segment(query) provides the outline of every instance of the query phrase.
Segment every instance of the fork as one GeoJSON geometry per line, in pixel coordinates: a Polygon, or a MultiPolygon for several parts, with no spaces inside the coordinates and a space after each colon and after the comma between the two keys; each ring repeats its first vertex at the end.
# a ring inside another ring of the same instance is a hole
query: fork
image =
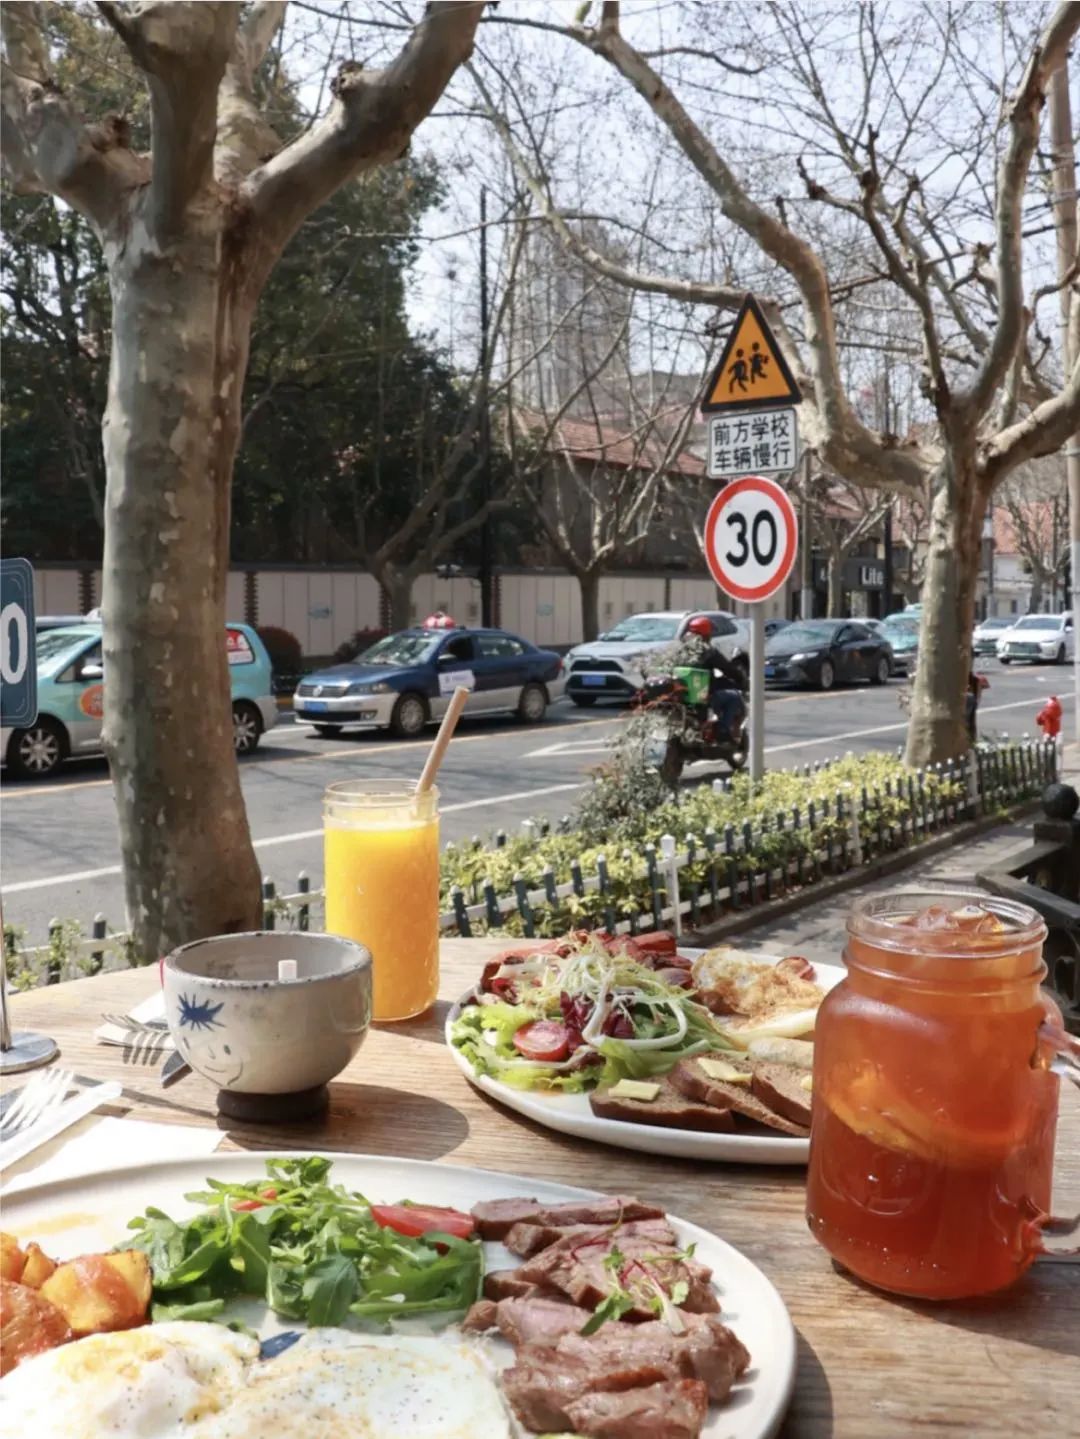
{"type": "Polygon", "coordinates": [[[105,1013],[101,1016],[105,1023],[113,1025],[133,1034],[163,1034],[168,1032],[168,1024],[164,1019],[158,1020],[140,1020],[129,1014],[105,1013]]]}
{"type": "Polygon", "coordinates": [[[4,1143],[42,1120],[61,1104],[74,1079],[73,1071],[57,1068],[42,1071],[32,1077],[21,1090],[0,1123],[0,1143],[4,1143]]]}

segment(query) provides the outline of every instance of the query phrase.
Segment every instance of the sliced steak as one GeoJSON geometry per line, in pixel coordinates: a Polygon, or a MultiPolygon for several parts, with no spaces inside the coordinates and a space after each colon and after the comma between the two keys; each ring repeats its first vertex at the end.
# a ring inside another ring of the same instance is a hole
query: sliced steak
{"type": "Polygon", "coordinates": [[[595,1439],[699,1439],[706,1417],[708,1398],[705,1384],[695,1380],[679,1380],[621,1392],[592,1392],[569,1404],[565,1413],[575,1433],[595,1439]]]}
{"type": "Polygon", "coordinates": [[[681,1094],[668,1077],[660,1082],[661,1090],[654,1101],[615,1097],[604,1091],[595,1091],[589,1095],[591,1109],[598,1117],[661,1127],[710,1132],[726,1132],[734,1128],[730,1112],[690,1099],[681,1094]]]}
{"type": "Polygon", "coordinates": [[[592,1364],[625,1363],[632,1360],[654,1364],[663,1370],[665,1379],[692,1378],[705,1382],[711,1399],[718,1403],[726,1399],[735,1381],[749,1367],[750,1355],[735,1334],[714,1316],[687,1316],[688,1321],[685,1333],[677,1335],[663,1321],[631,1326],[610,1322],[592,1335],[583,1336],[578,1332],[566,1332],[556,1341],[556,1352],[570,1362],[588,1358],[592,1364]]]}
{"type": "Polygon", "coordinates": [[[538,1286],[530,1280],[521,1278],[517,1270],[504,1269],[491,1271],[484,1277],[483,1290],[485,1298],[496,1301],[514,1297],[523,1297],[533,1294],[538,1286]]]}
{"type": "Polygon", "coordinates": [[[774,1112],[794,1123],[809,1128],[811,1120],[811,1091],[803,1086],[803,1082],[809,1077],[806,1071],[778,1063],[755,1063],[753,1069],[751,1085],[752,1094],[774,1112]]]}
{"type": "Polygon", "coordinates": [[[614,1232],[619,1234],[647,1237],[658,1243],[674,1244],[676,1236],[669,1222],[664,1218],[636,1220],[620,1225],[615,1229],[605,1225],[577,1225],[566,1227],[544,1224],[522,1223],[513,1225],[503,1240],[505,1248],[524,1258],[529,1258],[564,1240],[570,1243],[614,1232]]]}
{"type": "Polygon", "coordinates": [[[624,1221],[665,1217],[662,1207],[648,1204],[631,1197],[601,1196],[594,1200],[582,1200],[553,1205],[534,1199],[505,1199],[477,1203],[472,1211],[481,1238],[488,1240],[502,1240],[514,1224],[523,1222],[556,1226],[583,1225],[609,1225],[624,1221]]]}
{"type": "Polygon", "coordinates": [[[461,1323],[462,1330],[466,1332],[482,1332],[490,1330],[496,1326],[497,1314],[497,1302],[487,1299],[481,1299],[473,1304],[466,1313],[461,1323]]]}
{"type": "Polygon", "coordinates": [[[549,1298],[538,1296],[527,1298],[513,1298],[501,1300],[495,1308],[496,1312],[493,1322],[516,1349],[527,1344],[555,1345],[563,1335],[578,1334],[592,1316],[591,1311],[575,1306],[564,1298],[549,1298]]]}
{"type": "MultiPolygon", "coordinates": [[[[639,1283],[649,1277],[670,1294],[675,1285],[686,1283],[688,1292],[682,1306],[692,1312],[718,1312],[719,1304],[710,1283],[711,1271],[696,1260],[680,1257],[674,1244],[662,1244],[646,1236],[627,1235],[624,1229],[615,1234],[608,1232],[594,1238],[576,1241],[571,1237],[547,1248],[517,1271],[518,1277],[566,1293],[576,1305],[593,1310],[612,1292],[618,1278],[603,1261],[615,1249],[623,1256],[625,1276],[632,1288],[635,1277],[639,1283]]],[[[655,1318],[646,1287],[640,1303],[624,1315],[629,1322],[644,1322],[655,1318]]]]}
{"type": "Polygon", "coordinates": [[[663,1362],[649,1357],[642,1359],[604,1354],[569,1357],[550,1347],[529,1344],[519,1352],[516,1363],[501,1374],[503,1390],[518,1417],[528,1428],[542,1432],[551,1431],[562,1432],[576,1427],[569,1420],[570,1405],[591,1392],[634,1389],[658,1383],[668,1377],[663,1362]]]}
{"type": "Polygon", "coordinates": [[[670,1074],[672,1084],[687,1098],[737,1113],[757,1123],[790,1136],[804,1138],[810,1133],[806,1127],[778,1114],[753,1093],[750,1086],[713,1079],[700,1068],[700,1058],[715,1058],[750,1072],[750,1065],[725,1053],[680,1060],[670,1074]]]}

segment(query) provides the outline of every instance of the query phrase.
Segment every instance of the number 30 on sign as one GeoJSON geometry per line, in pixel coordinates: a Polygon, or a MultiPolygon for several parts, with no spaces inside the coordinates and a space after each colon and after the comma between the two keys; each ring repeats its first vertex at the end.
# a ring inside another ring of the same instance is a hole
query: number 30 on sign
{"type": "Polygon", "coordinates": [[[749,602],[765,601],[784,585],[793,567],[798,541],[797,519],[793,506],[781,486],[771,479],[748,475],[731,483],[717,495],[709,509],[705,529],[705,553],[709,568],[718,586],[734,599],[749,602]]]}

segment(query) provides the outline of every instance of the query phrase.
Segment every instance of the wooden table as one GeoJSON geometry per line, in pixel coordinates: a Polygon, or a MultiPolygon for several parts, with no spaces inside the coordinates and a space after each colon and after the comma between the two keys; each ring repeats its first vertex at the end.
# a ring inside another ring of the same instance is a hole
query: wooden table
{"type": "MultiPolygon", "coordinates": [[[[789,1308],[799,1337],[799,1368],[794,1400],[782,1433],[789,1439],[906,1439],[912,1435],[1066,1437],[1080,1428],[1080,1267],[1063,1263],[1041,1263],[1003,1300],[933,1306],[887,1299],[840,1276],[808,1234],[803,1214],[804,1170],[684,1162],[596,1146],[544,1130],[503,1109],[468,1086],[444,1049],[442,1031],[449,1003],[475,981],[484,955],[501,945],[496,941],[452,940],[444,942],[442,996],[434,1010],[415,1022],[373,1029],[358,1057],[331,1089],[331,1106],[324,1118],[288,1127],[246,1127],[217,1118],[213,1087],[193,1075],[165,1092],[157,1084],[157,1068],[126,1065],[122,1050],[96,1045],[91,1033],[105,1011],[125,1012],[152,993],[158,983],[156,968],[107,974],[12,997],[14,1026],[43,1030],[58,1040],[64,1062],[80,1075],[123,1080],[126,1092],[116,1112],[142,1119],[220,1127],[229,1149],[305,1148],[401,1156],[491,1169],[641,1196],[716,1232],[746,1254],[772,1279],[789,1308]]],[[[1061,1214],[1080,1209],[1080,1093],[1063,1084],[1055,1208],[1061,1214]]]]}

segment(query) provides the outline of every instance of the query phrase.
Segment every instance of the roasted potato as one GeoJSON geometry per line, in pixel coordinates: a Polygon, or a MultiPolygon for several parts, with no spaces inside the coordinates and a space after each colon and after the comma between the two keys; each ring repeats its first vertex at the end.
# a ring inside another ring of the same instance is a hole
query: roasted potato
{"type": "Polygon", "coordinates": [[[40,1293],[60,1311],[76,1336],[127,1329],[145,1322],[151,1295],[152,1282],[149,1262],[143,1251],[133,1250],[109,1254],[84,1256],[58,1266],[41,1286],[40,1293]]]}
{"type": "Polygon", "coordinates": [[[20,1282],[25,1264],[26,1257],[13,1235],[0,1232],[0,1278],[7,1281],[20,1282]]]}
{"type": "Polygon", "coordinates": [[[37,1290],[8,1280],[0,1280],[0,1375],[5,1374],[24,1359],[70,1341],[74,1335],[63,1314],[37,1290]]]}
{"type": "Polygon", "coordinates": [[[46,1255],[36,1243],[31,1242],[27,1245],[25,1253],[25,1263],[20,1282],[29,1287],[37,1289],[47,1280],[57,1267],[56,1262],[46,1255]]]}

